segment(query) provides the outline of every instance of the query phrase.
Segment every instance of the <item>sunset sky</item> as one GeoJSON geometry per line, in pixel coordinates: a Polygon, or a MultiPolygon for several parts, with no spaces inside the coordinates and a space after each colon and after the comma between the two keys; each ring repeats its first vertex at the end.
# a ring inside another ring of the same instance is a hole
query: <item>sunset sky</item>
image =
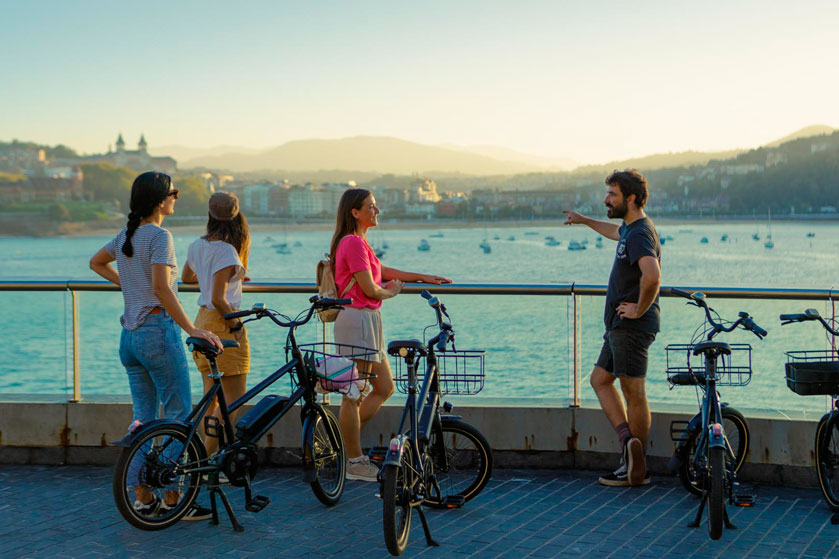
{"type": "Polygon", "coordinates": [[[659,152],[753,147],[811,124],[839,125],[839,75],[837,71],[839,2],[688,2],[677,0],[623,3],[598,1],[494,2],[247,2],[152,1],[135,3],[0,0],[4,22],[0,40],[0,138],[66,144],[84,152],[103,152],[121,130],[131,148],[142,131],[151,145],[272,147],[293,139],[383,135],[430,144],[496,145],[538,155],[570,158],[582,163],[601,162],[659,152]]]}

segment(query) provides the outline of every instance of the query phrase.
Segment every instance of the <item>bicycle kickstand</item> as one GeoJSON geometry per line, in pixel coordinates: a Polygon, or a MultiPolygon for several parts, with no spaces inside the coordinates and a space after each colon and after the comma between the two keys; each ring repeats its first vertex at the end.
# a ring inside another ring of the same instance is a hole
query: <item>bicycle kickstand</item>
{"type": "Polygon", "coordinates": [[[427,520],[421,505],[416,507],[419,514],[423,529],[426,540],[428,546],[439,546],[439,543],[434,540],[431,535],[427,520]]]}
{"type": "Polygon", "coordinates": [[[693,522],[689,523],[686,527],[694,528],[698,528],[700,525],[702,514],[706,505],[708,498],[707,492],[703,492],[699,508],[693,522]]]}
{"type": "Polygon", "coordinates": [[[737,529],[737,526],[730,521],[729,516],[727,510],[727,506],[724,505],[723,510],[724,514],[723,518],[725,527],[727,529],[737,529]]]}
{"type": "Polygon", "coordinates": [[[244,527],[238,522],[226,495],[219,485],[218,478],[218,472],[210,474],[213,479],[210,486],[210,499],[212,514],[211,525],[219,525],[218,509],[216,502],[216,494],[218,494],[230,519],[234,530],[238,532],[244,532],[244,527]]]}

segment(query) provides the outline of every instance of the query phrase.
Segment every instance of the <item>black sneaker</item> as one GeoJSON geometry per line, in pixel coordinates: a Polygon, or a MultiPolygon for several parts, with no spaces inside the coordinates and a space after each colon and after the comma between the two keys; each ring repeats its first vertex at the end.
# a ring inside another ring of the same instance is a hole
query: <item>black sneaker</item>
{"type": "Polygon", "coordinates": [[[600,477],[598,481],[601,485],[613,487],[622,487],[630,485],[628,477],[626,464],[622,463],[618,469],[611,473],[600,477]]]}
{"type": "Polygon", "coordinates": [[[627,466],[628,479],[629,485],[635,486],[649,484],[649,479],[646,472],[645,454],[643,444],[638,438],[632,437],[627,442],[625,449],[625,462],[627,466]]]}
{"type": "Polygon", "coordinates": [[[144,503],[138,499],[134,501],[133,506],[134,511],[143,516],[151,516],[155,514],[158,510],[160,506],[161,502],[157,497],[158,496],[153,495],[153,500],[148,503],[144,503]]]}
{"type": "Polygon", "coordinates": [[[185,515],[180,519],[186,521],[195,521],[206,520],[212,517],[212,510],[209,508],[201,506],[195,503],[193,503],[190,507],[185,515]]]}

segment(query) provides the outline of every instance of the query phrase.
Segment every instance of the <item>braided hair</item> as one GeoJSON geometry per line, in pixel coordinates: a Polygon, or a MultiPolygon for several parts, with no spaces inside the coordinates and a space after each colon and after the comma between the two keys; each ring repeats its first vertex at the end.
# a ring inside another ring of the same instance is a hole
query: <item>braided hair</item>
{"type": "Polygon", "coordinates": [[[134,252],[131,239],[143,219],[153,214],[156,207],[166,199],[171,185],[171,179],[168,175],[157,172],[145,172],[136,177],[132,185],[130,201],[130,211],[127,224],[126,239],[121,251],[128,257],[132,257],[134,252]]]}

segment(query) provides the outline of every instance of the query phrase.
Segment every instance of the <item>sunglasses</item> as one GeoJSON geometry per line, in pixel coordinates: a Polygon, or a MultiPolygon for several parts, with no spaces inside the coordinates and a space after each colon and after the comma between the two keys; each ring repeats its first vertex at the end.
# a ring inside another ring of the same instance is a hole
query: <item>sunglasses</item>
{"type": "Polygon", "coordinates": [[[175,200],[177,200],[179,196],[179,190],[177,189],[171,189],[167,194],[167,196],[173,196],[175,200]]]}

